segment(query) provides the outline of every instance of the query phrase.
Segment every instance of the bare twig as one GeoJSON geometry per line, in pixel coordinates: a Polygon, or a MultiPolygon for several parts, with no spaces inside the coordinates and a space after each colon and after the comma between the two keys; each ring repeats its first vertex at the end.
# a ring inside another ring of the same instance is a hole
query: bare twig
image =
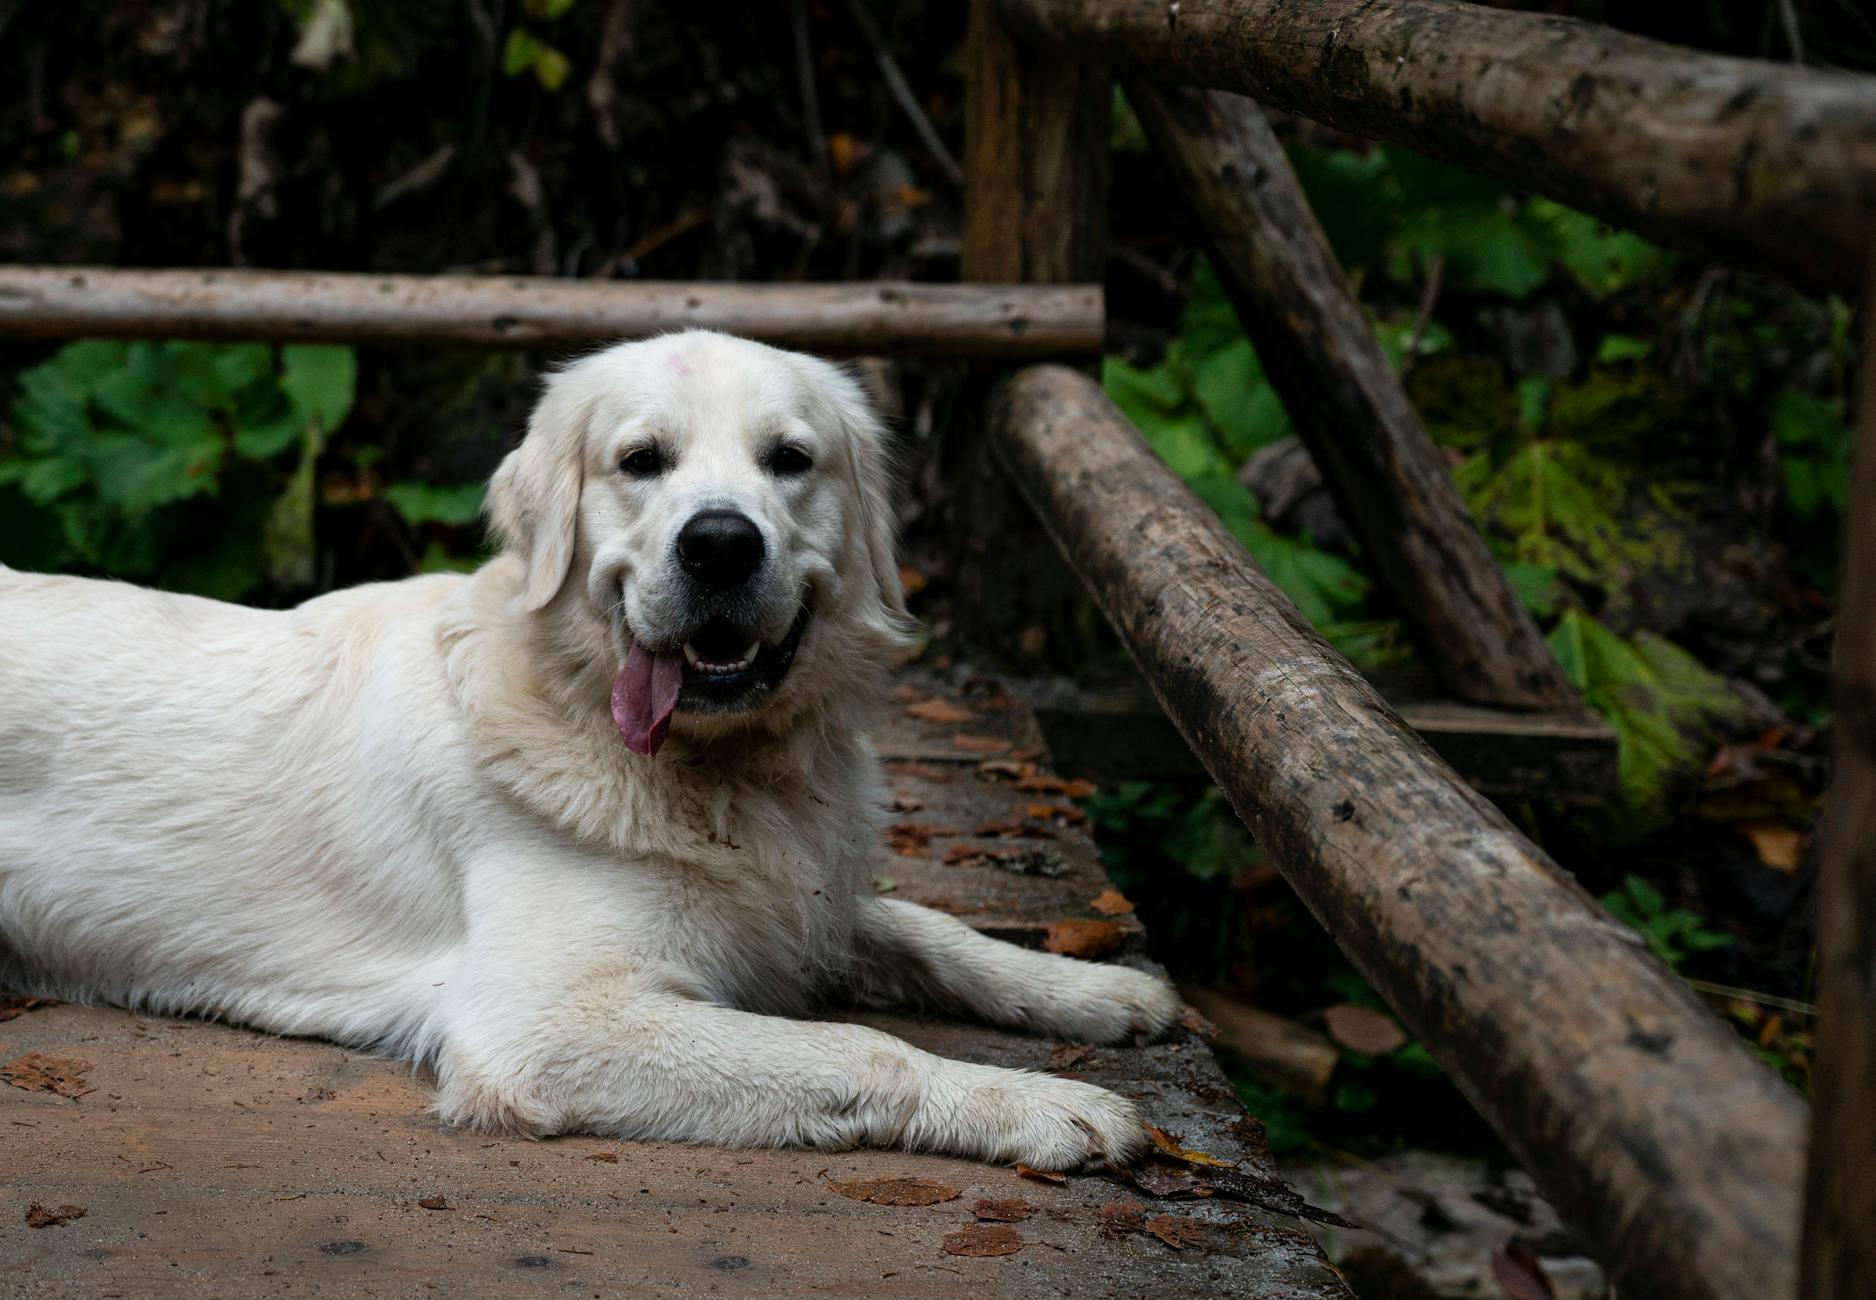
{"type": "Polygon", "coordinates": [[[818,100],[818,92],[813,64],[806,0],[793,0],[793,33],[804,123],[814,164],[823,182],[831,181],[831,169],[818,100]]]}
{"type": "Polygon", "coordinates": [[[963,172],[918,101],[891,54],[886,49],[876,24],[861,0],[848,0],[848,5],[859,28],[874,52],[877,64],[889,90],[904,112],[926,148],[952,185],[962,188],[963,172]]]}
{"type": "Polygon", "coordinates": [[[1416,311],[1406,350],[1401,363],[1399,373],[1403,379],[1410,373],[1417,359],[1424,335],[1440,296],[1447,259],[1443,252],[1434,255],[1427,268],[1426,281],[1416,311]]]}
{"type": "Polygon", "coordinates": [[[1801,64],[1805,62],[1805,55],[1799,21],[1793,0],[1778,0],[1778,12],[1780,21],[1792,61],[1801,64]]]}

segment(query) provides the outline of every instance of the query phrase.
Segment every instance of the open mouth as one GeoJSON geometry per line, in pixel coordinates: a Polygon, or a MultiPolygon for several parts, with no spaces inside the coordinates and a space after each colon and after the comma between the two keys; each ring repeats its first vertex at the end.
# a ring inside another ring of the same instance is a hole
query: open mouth
{"type": "Polygon", "coordinates": [[[767,644],[751,630],[726,617],[713,618],[697,629],[677,650],[657,650],[635,641],[612,687],[611,713],[628,750],[648,757],[656,752],[667,734],[671,717],[679,707],[701,713],[729,713],[749,710],[778,685],[793,662],[809,620],[810,608],[805,601],[788,631],[779,643],[767,644]]]}
{"type": "Polygon", "coordinates": [[[810,616],[805,603],[782,641],[769,645],[733,621],[720,617],[708,621],[681,647],[685,662],[679,706],[715,713],[749,707],[757,695],[776,686],[791,665],[810,616]]]}

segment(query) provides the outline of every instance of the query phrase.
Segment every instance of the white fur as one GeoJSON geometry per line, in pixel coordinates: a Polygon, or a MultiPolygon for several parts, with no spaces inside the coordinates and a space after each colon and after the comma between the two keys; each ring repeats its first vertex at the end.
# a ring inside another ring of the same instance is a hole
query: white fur
{"type": "Polygon", "coordinates": [[[832,998],[931,1004],[1046,1034],[1101,1042],[1165,1030],[1179,1008],[1170,988],[1140,973],[1030,952],[985,938],[952,918],[870,893],[881,798],[867,730],[880,714],[887,660],[903,631],[879,430],[853,380],[823,362],[716,335],[690,333],[615,347],[552,376],[525,441],[494,477],[489,510],[509,547],[474,575],[423,577],[334,593],[287,612],[264,612],[105,582],[0,571],[0,981],[58,996],[225,1017],[275,1032],[323,1036],[433,1065],[442,1114],[453,1122],[538,1135],[564,1131],[741,1144],[894,1145],[1060,1168],[1137,1151],[1142,1131],[1131,1103],[1085,1083],[947,1060],[863,1026],[791,1020],[832,998]],[[628,753],[608,713],[609,688],[633,638],[682,637],[684,593],[670,557],[676,530],[699,508],[740,508],[762,529],[770,557],[754,587],[765,636],[780,637],[805,591],[815,611],[792,670],[760,708],[738,716],[679,714],[655,758],[628,753]],[[643,482],[618,471],[620,454],[653,437],[676,456],[671,472],[643,482]],[[760,461],[777,436],[811,450],[813,470],[784,480],[760,461]]]}

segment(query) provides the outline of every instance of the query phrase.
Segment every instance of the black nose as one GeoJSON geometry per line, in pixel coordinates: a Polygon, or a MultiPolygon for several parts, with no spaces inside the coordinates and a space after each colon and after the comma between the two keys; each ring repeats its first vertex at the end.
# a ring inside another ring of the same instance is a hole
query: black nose
{"type": "Polygon", "coordinates": [[[726,510],[713,510],[698,513],[686,523],[677,539],[678,556],[685,570],[700,584],[716,588],[727,588],[743,583],[755,572],[763,558],[765,548],[761,533],[750,519],[738,512],[726,510]]]}

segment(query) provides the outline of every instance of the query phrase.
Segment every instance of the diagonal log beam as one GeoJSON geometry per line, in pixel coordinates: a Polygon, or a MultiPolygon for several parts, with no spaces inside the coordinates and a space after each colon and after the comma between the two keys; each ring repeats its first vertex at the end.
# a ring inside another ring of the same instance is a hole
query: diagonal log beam
{"type": "Polygon", "coordinates": [[[1783,276],[1814,292],[1860,293],[1876,212],[1876,78],[1711,55],[1638,38],[1575,19],[1502,10],[1454,0],[1000,0],[1013,27],[1074,48],[1073,57],[1108,57],[1151,77],[1245,93],[1270,106],[1497,175],[1688,252],[1783,276]]]}
{"type": "Polygon", "coordinates": [[[442,276],[248,270],[124,270],[90,267],[0,266],[0,337],[160,337],[547,348],[588,346],[686,328],[711,328],[793,348],[840,354],[905,354],[1040,357],[1099,352],[1105,326],[1099,285],[942,285],[906,283],[766,284],[589,281],[519,276],[442,276]]]}
{"type": "Polygon", "coordinates": [[[1449,476],[1445,462],[1415,413],[1307,202],[1282,147],[1256,103],[1236,95],[1153,85],[1130,78],[1126,92],[1147,134],[1190,199],[1208,233],[1220,274],[1270,377],[1369,559],[1390,587],[1422,657],[1449,692],[1476,703],[1526,709],[1555,708],[1576,701],[1575,693],[1484,543],[1449,476]]]}
{"type": "Polygon", "coordinates": [[[1013,477],[1104,611],[1189,743],[1306,904],[1612,1267],[1624,1293],[1664,1300],[1794,1300],[1806,1106],[1566,874],[1423,744],[1277,590],[1201,501],[1162,464],[1094,382],[1067,367],[1039,366],[1021,371],[1005,389],[993,438],[1013,477]]]}
{"type": "Polygon", "coordinates": [[[1837,618],[1833,777],[1824,820],[1818,884],[1818,1030],[1813,1072],[1814,1109],[1805,1229],[1804,1296],[1809,1300],[1856,1300],[1876,1294],[1876,327],[1876,277],[1872,277],[1864,319],[1849,525],[1837,618]]]}

